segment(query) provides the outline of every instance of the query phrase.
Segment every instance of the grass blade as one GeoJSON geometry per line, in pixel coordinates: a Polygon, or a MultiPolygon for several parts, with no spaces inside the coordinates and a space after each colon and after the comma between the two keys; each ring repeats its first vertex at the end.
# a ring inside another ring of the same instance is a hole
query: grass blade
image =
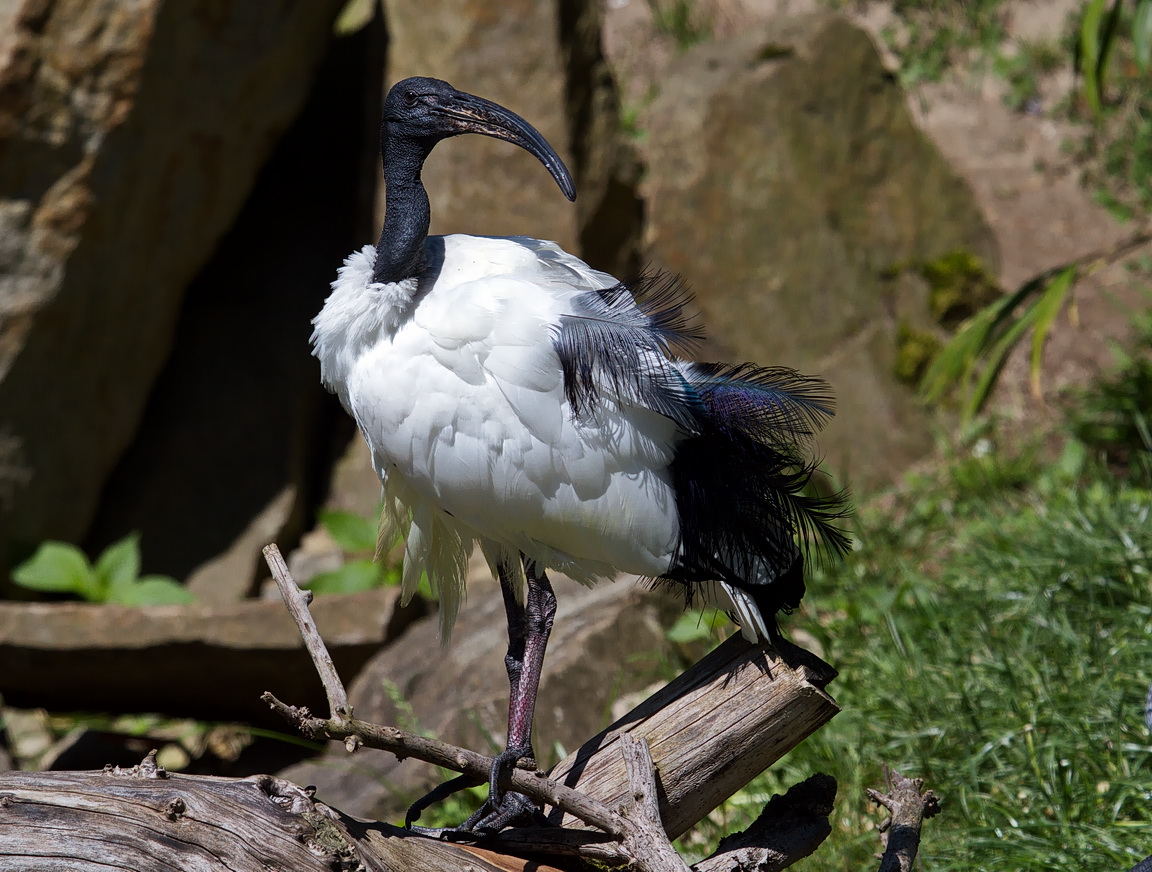
{"type": "Polygon", "coordinates": [[[1152,62],[1152,2],[1148,0],[1138,0],[1134,18],[1132,35],[1135,60],[1140,73],[1147,73],[1152,62]]]}
{"type": "Polygon", "coordinates": [[[1030,368],[1030,380],[1033,396],[1037,399],[1041,399],[1041,387],[1040,380],[1043,351],[1048,335],[1057,316],[1064,306],[1074,286],[1078,270],[1074,265],[1059,271],[1041,295],[1036,305],[1030,368]]]}
{"type": "Polygon", "coordinates": [[[979,377],[969,392],[963,412],[963,419],[967,424],[982,409],[987,400],[1008,356],[1019,341],[1027,329],[1035,323],[1038,301],[1031,301],[1015,320],[1007,328],[987,353],[985,363],[979,377]]]}
{"type": "Polygon", "coordinates": [[[1098,74],[1100,55],[1100,32],[1105,4],[1105,0],[1091,0],[1086,6],[1080,32],[1079,48],[1080,62],[1080,71],[1084,80],[1084,95],[1096,119],[1102,116],[1102,101],[1098,74]]]}

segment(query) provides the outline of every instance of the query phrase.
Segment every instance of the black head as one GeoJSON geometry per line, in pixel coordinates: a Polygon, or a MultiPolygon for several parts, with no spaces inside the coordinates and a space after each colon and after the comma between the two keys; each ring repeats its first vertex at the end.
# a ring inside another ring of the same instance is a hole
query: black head
{"type": "Polygon", "coordinates": [[[404,138],[427,143],[428,148],[445,138],[468,133],[482,134],[515,144],[529,152],[542,162],[570,201],[575,199],[575,189],[571,175],[560,158],[544,138],[523,118],[495,103],[457,90],[441,79],[414,77],[400,81],[392,87],[384,103],[383,135],[390,139],[404,138]]]}

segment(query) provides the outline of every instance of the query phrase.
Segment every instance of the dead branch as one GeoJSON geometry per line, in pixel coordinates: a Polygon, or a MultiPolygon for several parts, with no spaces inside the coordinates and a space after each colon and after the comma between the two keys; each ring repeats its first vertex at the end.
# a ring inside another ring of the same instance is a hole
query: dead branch
{"type": "Polygon", "coordinates": [[[729,835],[722,839],[715,853],[694,865],[695,872],[777,872],[812,854],[832,831],[828,819],[833,809],[837,787],[835,779],[828,775],[817,774],[790,788],[785,794],[773,796],[755,822],[742,832],[729,835]]]}
{"type": "Polygon", "coordinates": [[[624,734],[621,738],[620,746],[631,790],[631,804],[625,814],[630,827],[622,843],[626,853],[637,858],[643,858],[643,864],[637,862],[637,867],[656,872],[689,872],[689,868],[672,846],[666,835],[661,821],[655,768],[645,740],[624,734]]]}
{"type": "Polygon", "coordinates": [[[923,820],[934,816],[940,812],[939,800],[932,790],[923,790],[923,780],[918,778],[907,778],[893,770],[888,773],[888,794],[868,788],[867,796],[890,812],[890,818],[881,825],[880,829],[886,845],[878,872],[910,872],[918,851],[923,820]]]}
{"type": "Polygon", "coordinates": [[[292,578],[277,544],[270,544],[263,549],[263,554],[283,599],[298,628],[327,695],[332,719],[352,718],[353,712],[348,702],[347,694],[330,655],[308,608],[313,595],[301,589],[292,578]]]}
{"type": "MultiPolygon", "coordinates": [[[[307,710],[286,705],[268,692],[263,697],[268,704],[311,739],[326,738],[347,741],[354,738],[357,745],[389,751],[401,759],[410,757],[476,778],[479,783],[487,779],[492,763],[490,757],[437,740],[408,733],[393,727],[377,725],[354,719],[328,719],[315,717],[307,710]]],[[[621,837],[628,828],[625,820],[606,806],[546,777],[543,773],[531,772],[518,768],[499,783],[503,788],[517,791],[547,804],[561,808],[586,823],[616,837],[621,837]]]]}
{"type": "MultiPolygon", "coordinates": [[[[840,711],[824,687],[836,673],[826,663],[793,645],[781,651],[753,645],[737,634],[558,764],[551,772],[551,777],[615,809],[629,800],[627,779],[622,756],[613,748],[624,734],[645,739],[660,775],[662,820],[670,840],[680,836],[840,711]]],[[[550,819],[566,826],[579,824],[555,812],[550,819]]]]}
{"type": "Polygon", "coordinates": [[[395,827],[352,819],[316,801],[310,790],[268,775],[239,779],[168,774],[151,756],[135,767],[94,772],[0,772],[0,872],[172,872],[267,872],[272,869],[305,872],[468,869],[474,872],[561,872],[554,867],[494,854],[483,849],[417,837],[395,827]]]}

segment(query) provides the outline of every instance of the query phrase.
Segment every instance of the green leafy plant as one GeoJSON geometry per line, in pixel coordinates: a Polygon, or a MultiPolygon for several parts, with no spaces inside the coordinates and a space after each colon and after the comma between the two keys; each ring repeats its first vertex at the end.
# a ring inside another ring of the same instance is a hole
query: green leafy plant
{"type": "MultiPolygon", "coordinates": [[[[1077,67],[1083,82],[1083,95],[1098,122],[1103,116],[1109,62],[1114,50],[1122,21],[1124,3],[1120,0],[1113,0],[1109,6],[1108,0],[1089,0],[1084,10],[1079,30],[1077,48],[1077,67]]],[[[1135,55],[1141,66],[1141,72],[1147,72],[1149,51],[1149,0],[1135,0],[1136,11],[1132,33],[1135,55]]]]}
{"type": "Polygon", "coordinates": [[[685,644],[722,639],[732,628],[731,622],[722,611],[712,608],[692,608],[685,611],[665,633],[668,640],[678,644],[685,644]]]}
{"type": "Polygon", "coordinates": [[[1152,0],[1091,0],[1084,7],[1073,41],[1081,99],[1072,109],[1085,109],[1091,126],[1076,148],[1077,159],[1085,165],[1084,180],[1096,188],[1095,198],[1118,219],[1125,222],[1145,214],[1152,206],[1152,91],[1148,87],[1148,74],[1152,67],[1152,0]]]}
{"type": "Polygon", "coordinates": [[[374,560],[372,556],[376,548],[377,530],[374,521],[351,512],[331,509],[319,512],[320,523],[340,548],[347,553],[354,556],[337,569],[319,574],[307,582],[307,587],[316,594],[343,593],[354,593],[399,584],[399,576],[396,570],[374,560]]]}
{"type": "Polygon", "coordinates": [[[187,604],[194,601],[194,596],[174,579],[161,575],[140,576],[139,534],[134,533],[107,547],[93,565],[84,553],[74,545],[57,541],[44,541],[30,558],[12,571],[12,579],[18,585],[39,592],[72,594],[90,602],[129,605],[187,604]]]}
{"type": "Polygon", "coordinates": [[[972,0],[966,3],[957,3],[946,0],[895,0],[893,10],[902,20],[905,28],[902,37],[898,42],[896,29],[891,29],[884,35],[890,47],[901,59],[899,77],[907,85],[939,80],[949,68],[976,52],[983,57],[991,55],[1004,40],[1003,0],[972,0]]]}
{"type": "Polygon", "coordinates": [[[930,401],[938,401],[955,386],[961,386],[965,395],[961,408],[963,418],[968,422],[983,408],[1009,355],[1028,331],[1032,329],[1032,351],[1030,361],[1030,374],[1034,393],[1039,394],[1043,349],[1056,318],[1070,298],[1080,271],[1080,265],[1070,264],[1047,272],[1027,282],[1014,292],[1003,296],[966,320],[951,339],[943,346],[925,373],[920,386],[922,394],[930,401]]]}

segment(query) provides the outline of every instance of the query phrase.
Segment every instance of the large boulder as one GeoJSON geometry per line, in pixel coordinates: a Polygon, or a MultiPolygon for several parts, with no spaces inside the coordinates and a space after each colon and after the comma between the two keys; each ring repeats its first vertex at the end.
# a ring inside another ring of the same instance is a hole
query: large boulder
{"type": "Polygon", "coordinates": [[[249,595],[266,572],[260,549],[273,540],[290,549],[312,521],[332,459],[353,432],[352,421],[320,384],[318,365],[309,348],[310,321],[322,306],[341,260],[376,235],[371,200],[378,160],[374,141],[379,122],[380,64],[378,45],[383,31],[378,23],[336,38],[313,76],[310,96],[261,169],[244,206],[204,267],[188,286],[170,355],[157,378],[135,438],[105,485],[100,507],[84,543],[91,554],[133,530],[140,532],[145,569],[181,577],[202,603],[224,604],[249,595]]]}
{"type": "Polygon", "coordinates": [[[902,91],[865,33],[838,16],[822,14],[776,21],[763,29],[696,47],[674,63],[649,114],[645,194],[648,211],[646,253],[656,265],[681,274],[694,290],[712,341],[708,354],[789,367],[826,376],[838,396],[838,416],[819,441],[831,469],[864,489],[886,483],[931,448],[928,417],[911,390],[895,376],[903,335],[933,328],[928,288],[914,276],[924,264],[961,253],[995,274],[997,255],[993,237],[969,189],[911,120],[902,91]]]}
{"type": "Polygon", "coordinates": [[[389,78],[394,81],[413,75],[441,77],[461,89],[499,102],[526,118],[553,145],[574,174],[578,192],[576,208],[567,202],[547,173],[530,155],[505,143],[469,136],[440,144],[429,161],[425,175],[432,211],[432,232],[489,235],[526,235],[555,240],[568,251],[581,254],[598,268],[620,273],[635,268],[641,213],[635,191],[636,161],[619,134],[617,92],[600,47],[600,10],[593,0],[518,0],[495,7],[478,0],[399,0],[386,4],[389,35],[389,78]]]}
{"type": "Polygon", "coordinates": [[[202,6],[146,0],[25,0],[0,7],[0,216],[0,476],[0,571],[11,542],[31,543],[48,537],[77,540],[87,529],[108,472],[132,438],[150,389],[169,352],[184,289],[235,217],[263,160],[303,103],[316,64],[326,48],[341,0],[271,6],[230,2],[202,6]]]}

